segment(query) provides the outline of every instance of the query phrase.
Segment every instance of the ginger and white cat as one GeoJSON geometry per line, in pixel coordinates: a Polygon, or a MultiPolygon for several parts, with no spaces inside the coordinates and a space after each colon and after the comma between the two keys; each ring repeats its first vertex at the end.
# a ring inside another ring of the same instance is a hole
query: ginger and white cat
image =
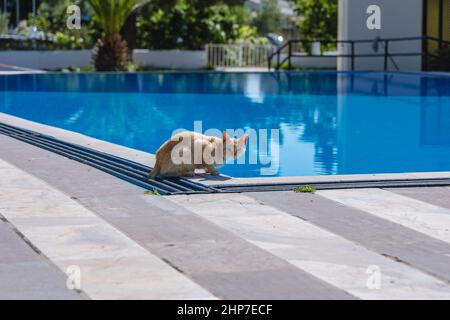
{"type": "Polygon", "coordinates": [[[158,176],[165,177],[174,177],[191,176],[195,175],[195,169],[203,169],[212,175],[219,175],[217,168],[223,165],[227,158],[237,158],[245,153],[248,135],[244,134],[240,139],[233,139],[224,131],[222,134],[222,139],[212,136],[206,136],[196,132],[185,131],[173,136],[170,140],[166,141],[158,150],[156,156],[156,162],[154,167],[150,173],[149,178],[154,179],[158,176]]]}

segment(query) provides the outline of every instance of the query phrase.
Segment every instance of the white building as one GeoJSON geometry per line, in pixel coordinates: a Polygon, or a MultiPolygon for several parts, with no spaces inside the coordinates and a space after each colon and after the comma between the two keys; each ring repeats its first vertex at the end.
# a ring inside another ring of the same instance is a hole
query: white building
{"type": "MultiPolygon", "coordinates": [[[[450,0],[339,0],[338,40],[359,40],[363,39],[420,37],[425,36],[450,41],[450,0]],[[374,5],[378,6],[380,10],[380,23],[379,28],[371,29],[367,24],[367,20],[375,13],[368,8],[374,5]]],[[[439,42],[429,39],[427,43],[420,39],[415,40],[393,41],[388,43],[388,52],[392,54],[404,53],[411,54],[424,52],[426,47],[431,55],[438,50],[439,42]]],[[[387,70],[394,70],[398,69],[402,71],[417,71],[422,70],[424,61],[421,55],[404,57],[396,56],[387,57],[387,70]]],[[[355,69],[374,70],[383,70],[385,65],[385,57],[357,57],[354,62],[355,69]]],[[[356,44],[354,50],[355,54],[385,54],[385,43],[381,42],[376,45],[372,42],[356,44]]],[[[338,59],[338,68],[342,70],[351,69],[351,58],[344,57],[338,59]]],[[[341,44],[338,51],[342,54],[351,54],[351,44],[341,44]]]]}

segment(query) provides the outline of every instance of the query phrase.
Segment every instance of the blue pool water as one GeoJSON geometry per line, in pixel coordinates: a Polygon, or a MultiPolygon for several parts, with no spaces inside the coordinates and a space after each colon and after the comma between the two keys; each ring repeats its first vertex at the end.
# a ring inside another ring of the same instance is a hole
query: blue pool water
{"type": "Polygon", "coordinates": [[[237,177],[260,177],[262,168],[272,168],[264,172],[276,176],[450,171],[450,76],[437,76],[414,74],[364,72],[348,73],[324,72],[296,73],[206,73],[85,74],[49,74],[0,76],[0,112],[84,134],[99,139],[153,153],[177,128],[194,129],[194,121],[202,121],[203,131],[209,128],[226,129],[279,129],[279,138],[272,134],[273,145],[279,147],[279,153],[269,154],[271,162],[248,164],[248,159],[266,152],[255,144],[246,154],[246,164],[226,165],[220,172],[237,177]]]}

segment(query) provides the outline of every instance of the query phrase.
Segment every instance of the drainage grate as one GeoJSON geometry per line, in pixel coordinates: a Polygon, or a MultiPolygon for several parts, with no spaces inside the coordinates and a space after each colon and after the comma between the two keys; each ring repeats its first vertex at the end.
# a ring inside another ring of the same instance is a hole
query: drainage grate
{"type": "Polygon", "coordinates": [[[148,190],[159,191],[157,192],[163,195],[203,193],[211,193],[220,192],[216,188],[203,185],[184,178],[170,178],[153,180],[149,180],[147,176],[151,168],[138,163],[88,148],[56,139],[52,137],[28,130],[1,123],[0,124],[0,133],[69,158],[93,167],[131,183],[148,190]]]}
{"type": "Polygon", "coordinates": [[[230,184],[214,185],[210,186],[220,190],[220,192],[227,193],[260,192],[271,191],[293,191],[294,188],[307,185],[313,187],[318,190],[337,189],[375,188],[391,188],[414,187],[427,187],[450,186],[450,178],[435,178],[433,179],[419,179],[377,180],[367,181],[361,180],[329,182],[317,182],[289,183],[247,184],[230,184]]]}

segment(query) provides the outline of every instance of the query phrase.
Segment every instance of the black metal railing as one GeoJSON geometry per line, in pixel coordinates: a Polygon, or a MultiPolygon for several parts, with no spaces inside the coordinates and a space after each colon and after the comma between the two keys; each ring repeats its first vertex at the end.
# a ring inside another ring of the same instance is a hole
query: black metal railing
{"type": "Polygon", "coordinates": [[[306,40],[290,40],[285,43],[275,51],[268,56],[268,69],[272,70],[272,61],[276,56],[276,63],[274,66],[275,70],[279,70],[287,61],[287,68],[292,70],[292,58],[298,57],[317,58],[333,57],[338,58],[350,58],[350,69],[355,71],[355,62],[356,58],[365,57],[382,57],[384,62],[384,70],[387,71],[389,66],[389,60],[398,71],[400,69],[395,61],[394,57],[422,56],[422,65],[424,70],[428,70],[428,61],[430,57],[439,58],[436,54],[430,52],[429,47],[430,42],[437,42],[439,50],[450,46],[450,42],[440,39],[428,36],[421,37],[385,38],[381,38],[358,40],[332,40],[328,39],[306,40]],[[325,54],[314,54],[304,51],[297,52],[293,50],[295,45],[300,44],[302,48],[309,47],[314,43],[319,43],[323,45],[335,44],[336,48],[340,45],[349,45],[350,49],[344,50],[349,53],[325,54]],[[390,43],[406,42],[404,41],[422,41],[422,47],[421,52],[394,52],[390,51],[390,43]],[[356,44],[372,44],[374,53],[356,53],[356,44]],[[380,44],[384,48],[383,52],[378,53],[380,44]],[[282,58],[283,52],[287,50],[286,56],[282,58]]]}

